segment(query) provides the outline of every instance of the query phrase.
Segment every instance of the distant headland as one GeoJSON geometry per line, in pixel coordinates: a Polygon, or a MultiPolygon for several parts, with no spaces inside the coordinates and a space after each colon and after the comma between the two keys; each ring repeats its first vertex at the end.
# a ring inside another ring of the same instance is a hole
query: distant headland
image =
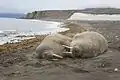
{"type": "Polygon", "coordinates": [[[22,18],[27,19],[67,19],[72,15],[77,12],[85,13],[92,14],[110,14],[108,15],[116,14],[120,14],[120,9],[118,8],[85,8],[87,9],[75,10],[48,10],[40,11],[36,11],[29,13],[25,14],[27,15],[22,18]]]}

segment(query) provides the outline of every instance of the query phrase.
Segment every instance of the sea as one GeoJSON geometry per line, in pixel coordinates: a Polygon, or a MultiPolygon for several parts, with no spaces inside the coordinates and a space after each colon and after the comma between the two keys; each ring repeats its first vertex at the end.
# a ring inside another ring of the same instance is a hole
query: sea
{"type": "Polygon", "coordinates": [[[68,30],[67,28],[61,28],[60,25],[64,23],[62,23],[49,21],[36,20],[30,19],[23,19],[7,18],[0,18],[0,45],[2,45],[6,43],[13,43],[20,42],[25,39],[28,39],[35,38],[36,35],[51,34],[55,34],[55,33],[68,30]]]}

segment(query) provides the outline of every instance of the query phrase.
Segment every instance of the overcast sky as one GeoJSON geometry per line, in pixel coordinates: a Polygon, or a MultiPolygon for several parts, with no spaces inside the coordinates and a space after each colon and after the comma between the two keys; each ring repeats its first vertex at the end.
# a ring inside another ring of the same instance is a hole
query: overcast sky
{"type": "Polygon", "coordinates": [[[0,0],[0,12],[26,12],[24,13],[29,12],[36,10],[56,9],[78,9],[92,7],[116,7],[120,8],[120,0],[0,0]]]}

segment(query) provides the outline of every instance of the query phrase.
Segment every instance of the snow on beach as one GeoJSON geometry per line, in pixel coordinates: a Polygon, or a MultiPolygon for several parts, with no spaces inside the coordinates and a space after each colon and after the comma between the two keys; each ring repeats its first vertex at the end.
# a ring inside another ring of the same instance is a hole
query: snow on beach
{"type": "Polygon", "coordinates": [[[113,15],[101,14],[102,15],[98,14],[100,15],[96,14],[98,15],[94,14],[90,14],[80,13],[75,13],[67,20],[91,20],[96,21],[96,20],[109,21],[119,21],[120,19],[120,15],[113,15]]]}

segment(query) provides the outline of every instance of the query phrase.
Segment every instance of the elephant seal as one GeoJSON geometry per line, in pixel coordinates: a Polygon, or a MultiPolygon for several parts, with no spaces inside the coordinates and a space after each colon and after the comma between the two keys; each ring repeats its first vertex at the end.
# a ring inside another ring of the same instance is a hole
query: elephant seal
{"type": "Polygon", "coordinates": [[[37,56],[38,58],[51,59],[62,59],[63,58],[63,54],[61,53],[64,53],[65,49],[66,50],[64,46],[67,45],[65,46],[70,46],[70,42],[72,41],[72,38],[69,37],[64,35],[58,34],[51,34],[53,35],[49,35],[46,37],[44,39],[41,43],[36,49],[37,56]]]}
{"type": "Polygon", "coordinates": [[[89,58],[98,56],[100,54],[105,53],[103,52],[107,51],[108,47],[108,43],[104,36],[100,34],[97,32],[90,31],[86,31],[86,32],[79,33],[74,36],[72,42],[70,43],[70,47],[68,46],[66,47],[71,49],[71,50],[70,52],[66,52],[64,53],[68,53],[74,57],[89,58]]]}

